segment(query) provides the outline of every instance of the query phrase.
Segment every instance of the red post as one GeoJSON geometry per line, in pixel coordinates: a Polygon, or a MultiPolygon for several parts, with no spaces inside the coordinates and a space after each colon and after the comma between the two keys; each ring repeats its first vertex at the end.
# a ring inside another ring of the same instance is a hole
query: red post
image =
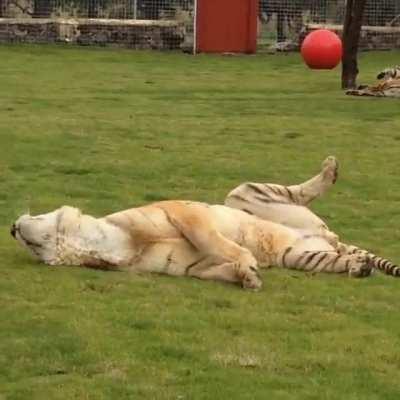
{"type": "Polygon", "coordinates": [[[211,52],[222,53],[226,52],[239,53],[255,53],[257,45],[258,2],[258,0],[197,0],[196,25],[196,52],[211,52]]]}

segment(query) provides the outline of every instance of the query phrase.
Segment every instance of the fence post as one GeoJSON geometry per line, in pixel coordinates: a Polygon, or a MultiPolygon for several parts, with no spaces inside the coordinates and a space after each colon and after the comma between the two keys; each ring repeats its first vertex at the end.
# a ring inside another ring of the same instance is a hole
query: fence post
{"type": "Polygon", "coordinates": [[[134,0],[133,3],[133,19],[135,19],[136,21],[137,17],[137,0],[134,0]]]}

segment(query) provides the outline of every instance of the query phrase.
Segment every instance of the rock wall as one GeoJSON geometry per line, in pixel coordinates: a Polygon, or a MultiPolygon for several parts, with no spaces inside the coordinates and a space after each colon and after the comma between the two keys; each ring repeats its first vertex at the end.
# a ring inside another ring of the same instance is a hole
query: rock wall
{"type": "Polygon", "coordinates": [[[59,42],[70,43],[76,43],[82,45],[95,45],[124,47],[138,49],[179,49],[185,40],[185,26],[177,21],[160,20],[156,21],[144,20],[121,20],[99,19],[22,19],[0,18],[0,43],[55,43],[59,42]]]}

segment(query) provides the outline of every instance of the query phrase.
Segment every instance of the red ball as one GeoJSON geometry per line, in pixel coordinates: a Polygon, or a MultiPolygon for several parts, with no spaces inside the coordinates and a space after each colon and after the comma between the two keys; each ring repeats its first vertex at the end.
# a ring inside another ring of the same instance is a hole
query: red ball
{"type": "Polygon", "coordinates": [[[301,46],[301,54],[306,64],[313,69],[333,69],[338,65],[342,57],[342,43],[340,38],[334,32],[324,29],[319,29],[308,34],[305,38],[301,46]]]}

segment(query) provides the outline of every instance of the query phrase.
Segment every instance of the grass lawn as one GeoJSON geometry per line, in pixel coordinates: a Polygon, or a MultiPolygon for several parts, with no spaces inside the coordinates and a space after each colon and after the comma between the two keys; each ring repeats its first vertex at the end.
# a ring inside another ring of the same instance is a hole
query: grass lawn
{"type": "MultiPolygon", "coordinates": [[[[231,285],[161,276],[106,272],[69,267],[51,268],[36,263],[8,234],[10,224],[23,212],[47,212],[63,204],[79,206],[85,212],[98,216],[155,200],[175,197],[221,203],[229,190],[244,180],[296,183],[316,173],[323,158],[329,154],[336,155],[341,163],[340,179],[329,195],[315,203],[315,209],[343,239],[399,261],[400,141],[400,104],[399,100],[344,97],[340,89],[340,70],[318,72],[305,69],[298,54],[270,56],[188,56],[183,54],[43,46],[1,46],[0,51],[0,255],[0,399],[65,399],[173,399],[177,400],[228,399],[312,399],[369,400],[398,399],[400,391],[400,323],[397,303],[400,297],[400,281],[380,274],[362,281],[327,275],[309,276],[299,272],[273,270],[263,271],[264,289],[254,294],[231,285]]],[[[379,69],[399,63],[400,52],[371,52],[360,55],[360,82],[372,82],[379,69]]]]}

